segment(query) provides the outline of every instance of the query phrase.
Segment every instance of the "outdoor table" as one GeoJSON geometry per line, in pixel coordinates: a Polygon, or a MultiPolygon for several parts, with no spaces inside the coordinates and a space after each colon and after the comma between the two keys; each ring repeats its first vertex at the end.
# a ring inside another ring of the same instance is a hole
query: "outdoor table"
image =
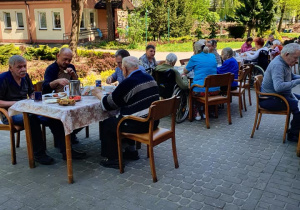
{"type": "Polygon", "coordinates": [[[22,100],[17,102],[12,106],[8,110],[10,116],[17,115],[15,114],[23,113],[24,120],[24,124],[26,136],[27,148],[29,163],[29,168],[34,168],[35,164],[33,155],[33,151],[30,126],[28,115],[29,113],[51,118],[61,120],[64,127],[65,135],[66,148],[67,164],[68,182],[73,183],[72,157],[71,150],[71,139],[70,135],[72,131],[79,128],[84,127],[92,123],[102,121],[110,117],[113,113],[108,112],[104,112],[100,103],[99,99],[93,96],[81,96],[82,100],[78,102],[73,106],[62,106],[57,103],[53,104],[48,104],[44,102],[33,102],[35,101],[30,99],[22,100]]]}

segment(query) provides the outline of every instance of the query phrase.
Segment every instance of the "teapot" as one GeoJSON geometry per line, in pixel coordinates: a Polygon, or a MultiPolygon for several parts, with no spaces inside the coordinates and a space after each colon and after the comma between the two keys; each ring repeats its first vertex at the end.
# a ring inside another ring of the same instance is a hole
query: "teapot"
{"type": "Polygon", "coordinates": [[[70,80],[69,89],[69,96],[80,96],[81,94],[81,89],[80,91],[81,85],[81,84],[79,80],[70,80]]]}

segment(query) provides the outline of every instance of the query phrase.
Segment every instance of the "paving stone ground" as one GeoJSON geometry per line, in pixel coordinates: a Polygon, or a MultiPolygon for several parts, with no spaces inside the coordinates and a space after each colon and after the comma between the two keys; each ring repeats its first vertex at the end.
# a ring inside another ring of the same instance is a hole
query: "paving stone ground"
{"type": "MultiPolygon", "coordinates": [[[[0,131],[0,209],[55,209],[59,210],[78,209],[86,210],[91,209],[156,209],[224,209],[228,210],[243,209],[295,210],[300,208],[300,160],[296,155],[296,143],[287,142],[283,145],[282,138],[285,120],[283,116],[264,115],[259,130],[256,131],[253,140],[250,136],[254,120],[255,108],[254,92],[252,92],[253,106],[247,106],[248,112],[243,112],[244,118],[239,118],[237,98],[233,98],[232,109],[232,125],[227,124],[226,110],[219,110],[219,119],[211,118],[211,129],[206,129],[204,121],[185,122],[176,125],[176,134],[179,168],[175,170],[173,162],[170,141],[163,143],[155,148],[155,160],[158,179],[158,183],[153,183],[150,170],[149,161],[146,156],[146,148],[143,144],[140,152],[140,160],[127,162],[124,174],[120,174],[118,170],[104,168],[98,164],[101,159],[98,129],[98,124],[90,125],[90,137],[86,139],[83,131],[79,133],[80,144],[74,147],[86,151],[89,156],[86,160],[73,160],[73,167],[75,184],[68,184],[67,177],[66,161],[62,160],[58,150],[53,147],[53,138],[51,132],[47,129],[47,144],[48,152],[57,162],[52,166],[37,165],[33,170],[28,167],[27,153],[24,132],[21,136],[21,146],[17,150],[17,165],[11,165],[10,154],[9,133],[0,131]]],[[[171,120],[167,118],[161,121],[161,126],[168,126],[171,120]]],[[[300,88],[295,89],[298,93],[300,88]]]]}

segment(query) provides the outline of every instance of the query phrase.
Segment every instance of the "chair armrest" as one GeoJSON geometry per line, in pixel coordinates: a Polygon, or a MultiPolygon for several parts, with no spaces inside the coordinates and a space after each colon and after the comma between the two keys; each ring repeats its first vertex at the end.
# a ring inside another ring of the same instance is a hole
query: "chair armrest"
{"type": "Polygon", "coordinates": [[[202,85],[194,84],[190,89],[190,91],[192,91],[194,87],[205,88],[204,85],[202,85]]]}
{"type": "Polygon", "coordinates": [[[119,122],[117,126],[117,131],[118,131],[120,126],[123,121],[128,120],[133,120],[141,122],[145,122],[149,121],[149,114],[147,118],[143,118],[129,115],[130,116],[126,116],[122,118],[119,122]]]}
{"type": "Polygon", "coordinates": [[[14,124],[10,116],[8,115],[8,111],[6,109],[2,108],[0,108],[0,113],[1,113],[7,118],[9,126],[13,127],[14,125],[14,124]]]}
{"type": "Polygon", "coordinates": [[[290,108],[288,103],[289,102],[285,99],[286,98],[281,95],[273,93],[263,93],[259,91],[258,94],[261,96],[272,96],[277,97],[283,100],[285,103],[286,104],[288,113],[290,112],[290,108]]]}

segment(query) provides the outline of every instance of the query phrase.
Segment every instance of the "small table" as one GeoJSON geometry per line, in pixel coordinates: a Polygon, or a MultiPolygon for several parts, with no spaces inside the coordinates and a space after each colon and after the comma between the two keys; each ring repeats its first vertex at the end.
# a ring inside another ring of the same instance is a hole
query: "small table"
{"type": "Polygon", "coordinates": [[[79,128],[84,127],[92,123],[102,121],[114,115],[116,113],[108,112],[104,112],[99,99],[93,96],[83,96],[81,101],[77,102],[74,106],[62,106],[56,103],[54,104],[48,104],[44,102],[35,102],[30,99],[22,100],[17,102],[12,106],[8,110],[10,116],[18,114],[23,113],[24,120],[24,124],[26,136],[28,157],[29,161],[29,167],[34,169],[35,165],[33,154],[30,125],[28,115],[29,113],[43,116],[55,119],[61,120],[63,124],[65,133],[66,150],[67,162],[68,182],[73,183],[72,157],[71,150],[71,140],[70,135],[72,131],[79,128]]]}

